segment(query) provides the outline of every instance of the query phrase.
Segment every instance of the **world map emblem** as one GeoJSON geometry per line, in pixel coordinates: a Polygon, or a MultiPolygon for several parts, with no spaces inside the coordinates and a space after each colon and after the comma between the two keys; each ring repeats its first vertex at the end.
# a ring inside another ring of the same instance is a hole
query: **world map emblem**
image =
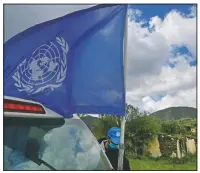
{"type": "Polygon", "coordinates": [[[50,42],[48,44],[44,44],[39,47],[34,51],[33,52],[31,57],[29,58],[24,59],[18,66],[16,71],[13,76],[12,76],[15,81],[14,85],[15,85],[18,90],[18,91],[22,92],[23,91],[28,93],[29,94],[35,94],[43,91],[47,89],[51,89],[52,90],[61,86],[66,77],[67,69],[67,54],[69,50],[69,47],[66,41],[61,37],[56,37],[56,43],[50,42]]]}

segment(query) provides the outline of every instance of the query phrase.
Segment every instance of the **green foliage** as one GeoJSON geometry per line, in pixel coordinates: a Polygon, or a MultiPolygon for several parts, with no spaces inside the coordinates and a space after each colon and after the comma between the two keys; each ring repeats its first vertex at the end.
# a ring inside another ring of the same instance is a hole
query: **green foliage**
{"type": "Polygon", "coordinates": [[[150,113],[146,112],[140,112],[138,107],[134,107],[130,104],[126,104],[126,120],[129,121],[130,121],[134,119],[139,117],[146,116],[150,113]]]}
{"type": "Polygon", "coordinates": [[[121,123],[120,125],[121,120],[120,122],[120,117],[108,115],[100,115],[100,118],[94,122],[92,127],[92,131],[96,137],[97,139],[102,137],[105,136],[106,136],[108,129],[110,129],[112,127],[120,127],[121,123]]]}
{"type": "Polygon", "coordinates": [[[181,124],[185,126],[189,126],[193,127],[197,125],[196,122],[197,122],[196,119],[192,118],[184,118],[179,120],[178,120],[181,124]]]}
{"type": "Polygon", "coordinates": [[[169,134],[182,134],[186,133],[186,128],[179,123],[181,122],[176,121],[172,121],[170,122],[163,122],[162,125],[161,132],[169,134]]]}
{"type": "Polygon", "coordinates": [[[152,140],[155,135],[157,135],[161,128],[161,125],[157,119],[153,117],[147,116],[143,116],[131,120],[126,123],[126,127],[125,140],[126,149],[131,153],[137,153],[137,155],[141,157],[142,156],[145,154],[147,154],[147,149],[148,143],[152,140]]]}
{"type": "MultiPolygon", "coordinates": [[[[93,123],[93,126],[92,131],[98,139],[99,137],[105,136],[109,128],[114,127],[120,127],[121,125],[121,117],[113,115],[109,115],[101,114],[98,120],[93,123]]],[[[146,116],[147,116],[148,113],[146,112],[141,112],[140,113],[139,108],[136,107],[136,108],[129,104],[126,104],[126,125],[133,120],[139,117],[146,116]]],[[[126,127],[126,132],[130,131],[129,130],[128,131],[126,127]]]]}
{"type": "MultiPolygon", "coordinates": [[[[149,112],[140,112],[139,108],[133,106],[129,104],[126,104],[126,114],[125,137],[125,143],[126,153],[130,155],[135,158],[144,159],[144,156],[149,156],[148,149],[148,145],[150,141],[154,139],[155,136],[162,136],[161,133],[166,137],[171,136],[169,140],[165,139],[161,140],[159,137],[159,142],[166,147],[162,148],[160,145],[161,152],[163,155],[168,157],[171,155],[172,151],[176,152],[176,147],[177,145],[176,140],[181,139],[187,136],[195,138],[196,134],[191,132],[191,127],[196,127],[196,119],[188,118],[181,119],[172,121],[164,121],[159,119],[154,116],[149,116],[149,112]],[[171,137],[174,137],[173,141],[171,141],[171,137]]],[[[112,115],[107,115],[103,114],[98,117],[100,118],[93,118],[91,119],[87,116],[80,114],[79,115],[85,122],[97,138],[105,137],[109,128],[114,127],[120,127],[121,117],[112,115]]],[[[169,111],[166,115],[162,116],[169,116],[169,111]]],[[[167,119],[170,117],[164,117],[167,119]]]]}
{"type": "Polygon", "coordinates": [[[174,121],[162,121],[161,125],[162,123],[161,133],[174,135],[175,136],[178,138],[184,137],[188,136],[186,137],[194,137],[194,138],[196,137],[196,133],[191,132],[191,128],[197,127],[196,126],[196,119],[188,118],[186,119],[182,119],[174,121]]]}
{"type": "Polygon", "coordinates": [[[187,154],[186,156],[178,159],[179,158],[170,158],[169,161],[174,164],[184,164],[189,163],[196,162],[197,155],[195,154],[187,154]]]}
{"type": "Polygon", "coordinates": [[[143,135],[147,134],[151,135],[149,134],[155,134],[160,131],[161,127],[160,123],[159,122],[156,118],[148,116],[143,116],[145,117],[140,117],[135,119],[128,122],[127,123],[127,131],[130,131],[131,133],[143,135]]]}
{"type": "Polygon", "coordinates": [[[182,163],[176,164],[178,163],[172,163],[172,161],[166,158],[161,157],[159,158],[155,158],[143,157],[142,160],[130,157],[129,159],[131,170],[156,170],[160,171],[165,170],[197,170],[197,162],[196,158],[195,158],[188,162],[182,163]]]}

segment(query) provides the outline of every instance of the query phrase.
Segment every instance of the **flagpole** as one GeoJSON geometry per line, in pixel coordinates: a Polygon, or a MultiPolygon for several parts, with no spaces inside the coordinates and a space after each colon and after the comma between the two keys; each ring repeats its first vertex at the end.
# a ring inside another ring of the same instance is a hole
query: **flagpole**
{"type": "MultiPolygon", "coordinates": [[[[126,88],[127,76],[126,78],[127,74],[127,51],[128,35],[128,6],[127,4],[127,9],[125,25],[124,38],[124,48],[123,46],[124,50],[123,52],[124,66],[124,78],[125,94],[125,104],[126,102],[126,88]]],[[[125,129],[125,125],[126,119],[125,121],[125,116],[122,116],[121,121],[121,127],[120,144],[118,160],[118,170],[123,170],[123,165],[124,151],[125,147],[124,146],[124,141],[125,129]]]]}

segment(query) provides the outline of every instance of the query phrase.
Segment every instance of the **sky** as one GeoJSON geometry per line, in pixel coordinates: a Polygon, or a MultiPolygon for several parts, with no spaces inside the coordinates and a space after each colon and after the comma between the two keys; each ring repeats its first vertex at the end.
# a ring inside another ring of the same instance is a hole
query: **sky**
{"type": "MultiPolygon", "coordinates": [[[[138,107],[143,111],[153,112],[170,107],[183,106],[196,107],[196,67],[197,63],[196,50],[196,5],[174,5],[176,4],[169,5],[139,5],[129,4],[128,19],[128,45],[127,49],[128,53],[127,61],[128,59],[127,94],[127,102],[138,107]]],[[[4,42],[18,33],[34,25],[51,19],[56,18],[75,11],[93,6],[94,5],[83,5],[4,5],[4,42]]]]}

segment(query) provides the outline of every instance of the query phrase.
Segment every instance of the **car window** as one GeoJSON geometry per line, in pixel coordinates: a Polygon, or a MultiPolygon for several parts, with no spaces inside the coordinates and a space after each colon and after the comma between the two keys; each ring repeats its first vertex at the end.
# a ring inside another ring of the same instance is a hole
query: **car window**
{"type": "Polygon", "coordinates": [[[107,158],[100,148],[100,147],[93,135],[82,121],[78,119],[65,119],[64,125],[55,128],[52,124],[48,126],[48,121],[47,119],[45,125],[24,125],[21,122],[20,125],[4,125],[4,170],[50,170],[50,168],[44,164],[39,165],[30,159],[25,156],[25,154],[27,151],[27,143],[30,143],[32,146],[28,149],[32,152],[34,151],[33,147],[35,142],[39,147],[38,158],[43,160],[57,170],[111,170],[112,168],[107,158]]]}

